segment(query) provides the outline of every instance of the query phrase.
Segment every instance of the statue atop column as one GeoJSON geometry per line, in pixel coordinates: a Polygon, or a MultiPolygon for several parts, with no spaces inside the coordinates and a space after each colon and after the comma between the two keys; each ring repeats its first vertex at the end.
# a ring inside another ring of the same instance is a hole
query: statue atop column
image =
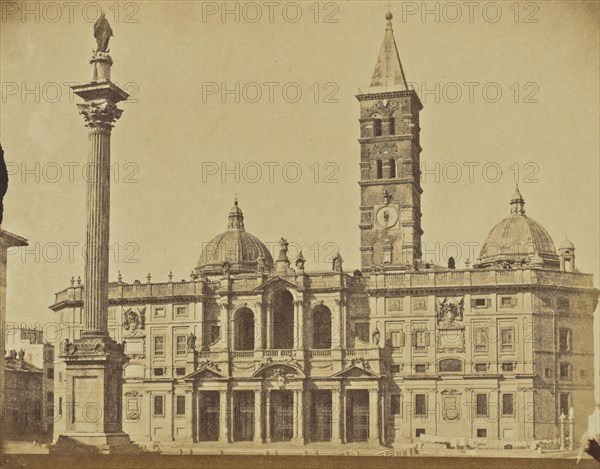
{"type": "Polygon", "coordinates": [[[96,40],[97,44],[97,48],[94,53],[108,53],[109,51],[108,46],[110,38],[113,36],[113,31],[103,11],[100,16],[94,25],[94,36],[96,40]]]}

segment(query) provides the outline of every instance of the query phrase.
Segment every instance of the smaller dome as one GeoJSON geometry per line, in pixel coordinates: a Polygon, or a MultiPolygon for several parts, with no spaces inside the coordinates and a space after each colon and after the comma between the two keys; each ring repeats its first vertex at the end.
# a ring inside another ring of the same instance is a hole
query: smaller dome
{"type": "Polygon", "coordinates": [[[473,266],[479,268],[505,264],[516,265],[526,264],[550,267],[558,267],[558,255],[554,244],[550,236],[543,226],[531,218],[525,215],[525,202],[517,186],[510,203],[511,209],[511,216],[502,220],[489,233],[482,247],[479,258],[473,266]]]}
{"type": "Polygon", "coordinates": [[[260,266],[268,270],[273,268],[273,260],[269,249],[255,236],[245,231],[243,213],[236,200],[229,214],[228,230],[217,236],[205,246],[196,267],[196,271],[200,274],[222,274],[227,264],[227,271],[232,274],[243,273],[256,273],[260,266]]]}
{"type": "Polygon", "coordinates": [[[567,249],[574,250],[575,248],[574,244],[565,236],[561,244],[559,249],[567,249]]]}

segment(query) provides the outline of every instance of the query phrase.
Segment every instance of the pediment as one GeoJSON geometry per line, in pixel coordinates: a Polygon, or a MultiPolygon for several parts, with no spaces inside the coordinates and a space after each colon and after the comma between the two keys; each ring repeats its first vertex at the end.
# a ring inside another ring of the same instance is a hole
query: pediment
{"type": "Polygon", "coordinates": [[[352,378],[376,378],[381,377],[376,373],[369,369],[369,368],[358,365],[352,365],[347,368],[333,375],[333,377],[352,378]]]}
{"type": "Polygon", "coordinates": [[[220,373],[220,369],[216,366],[205,365],[200,367],[193,372],[182,378],[187,381],[204,380],[227,379],[227,377],[220,373]]]}

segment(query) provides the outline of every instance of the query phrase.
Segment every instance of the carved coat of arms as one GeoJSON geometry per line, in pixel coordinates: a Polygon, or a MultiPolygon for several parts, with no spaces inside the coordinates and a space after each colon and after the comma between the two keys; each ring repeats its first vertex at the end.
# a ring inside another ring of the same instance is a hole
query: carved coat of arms
{"type": "Polygon", "coordinates": [[[438,300],[436,307],[437,319],[439,327],[462,327],[458,323],[463,321],[464,297],[456,298],[452,298],[446,297],[442,300],[438,300]]]}
{"type": "Polygon", "coordinates": [[[132,334],[145,329],[145,308],[136,311],[130,308],[124,311],[123,328],[132,334]]]}

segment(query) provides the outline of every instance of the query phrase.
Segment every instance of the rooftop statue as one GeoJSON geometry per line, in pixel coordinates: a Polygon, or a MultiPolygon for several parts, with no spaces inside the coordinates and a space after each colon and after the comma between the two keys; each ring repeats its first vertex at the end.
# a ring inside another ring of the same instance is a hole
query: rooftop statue
{"type": "Polygon", "coordinates": [[[100,16],[94,25],[94,36],[96,40],[97,44],[97,48],[95,52],[108,52],[108,48],[109,40],[113,35],[113,31],[103,11],[100,16]]]}

